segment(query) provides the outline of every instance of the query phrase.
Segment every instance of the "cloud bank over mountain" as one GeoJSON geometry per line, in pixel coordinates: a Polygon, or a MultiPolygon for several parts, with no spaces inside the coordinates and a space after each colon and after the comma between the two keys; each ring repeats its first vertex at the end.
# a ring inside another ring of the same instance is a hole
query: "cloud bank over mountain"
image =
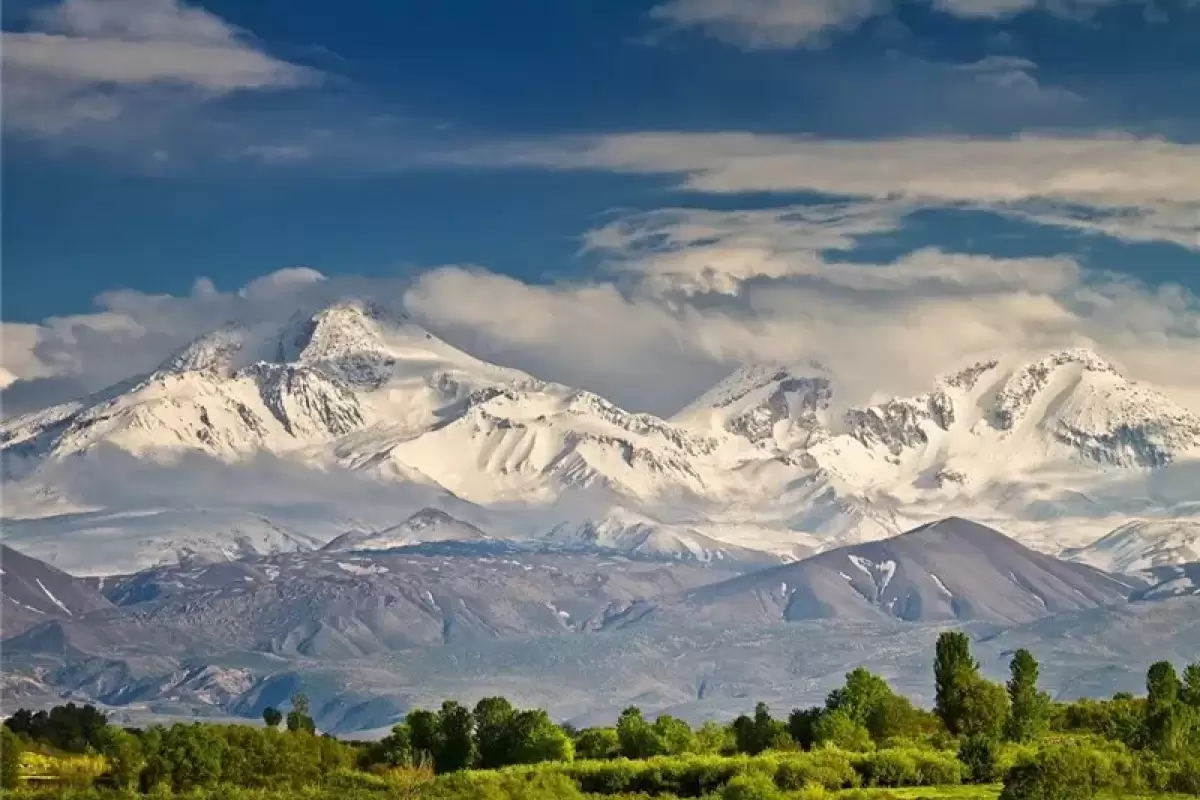
{"type": "Polygon", "coordinates": [[[1122,274],[1086,267],[1070,253],[1045,257],[1000,257],[927,246],[882,259],[864,251],[864,240],[901,235],[907,223],[929,205],[899,198],[816,202],[769,208],[724,211],[682,207],[627,213],[609,219],[584,235],[584,248],[601,268],[588,275],[537,283],[471,266],[448,265],[394,277],[325,276],[311,267],[278,270],[231,292],[200,278],[187,296],[150,295],[129,289],[100,296],[95,313],[50,318],[37,325],[5,325],[5,368],[13,375],[6,396],[6,415],[101,388],[152,368],[189,340],[227,321],[269,322],[344,296],[367,296],[417,317],[426,327],[475,354],[551,380],[587,388],[630,408],[669,415],[741,362],[818,360],[843,377],[846,403],[864,402],[874,393],[905,393],[927,386],[932,378],[994,352],[1034,352],[1072,346],[1093,347],[1119,363],[1130,375],[1159,385],[1190,406],[1200,407],[1200,373],[1178,367],[1200,359],[1200,301],[1189,289],[1168,283],[1149,285],[1122,274]]]}

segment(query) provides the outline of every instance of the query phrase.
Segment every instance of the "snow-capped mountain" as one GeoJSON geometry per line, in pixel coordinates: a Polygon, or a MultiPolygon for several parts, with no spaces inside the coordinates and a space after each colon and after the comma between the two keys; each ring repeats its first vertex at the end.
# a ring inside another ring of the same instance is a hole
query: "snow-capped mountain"
{"type": "Polygon", "coordinates": [[[1094,566],[1110,572],[1135,573],[1165,567],[1200,561],[1200,520],[1179,519],[1175,520],[1140,520],[1128,523],[1086,546],[1068,550],[1063,554],[1065,558],[1094,566]]]}
{"type": "MultiPolygon", "coordinates": [[[[74,513],[135,515],[148,510],[135,500],[79,498],[61,475],[83,463],[105,470],[113,455],[186,475],[196,457],[238,476],[267,458],[315,477],[306,487],[304,522],[280,521],[263,505],[288,506],[266,487],[248,502],[256,477],[195,504],[215,523],[194,530],[187,548],[212,555],[314,548],[341,534],[384,537],[423,508],[450,515],[495,536],[704,559],[760,550],[785,558],[849,543],[879,539],[954,512],[984,519],[1021,534],[1044,522],[1082,520],[1073,539],[1043,539],[1034,544],[1051,552],[1087,543],[1134,517],[1170,518],[1171,509],[1139,499],[1135,511],[1092,496],[1116,476],[1133,476],[1200,459],[1200,418],[1151,388],[1126,379],[1115,367],[1088,350],[1065,350],[1031,359],[988,360],[940,379],[927,393],[834,412],[838,378],[819,365],[745,365],[669,419],[624,410],[597,395],[482,361],[371,302],[350,300],[295,317],[282,326],[228,325],[192,343],[153,372],[83,399],[3,422],[0,433],[7,488],[57,501],[36,523],[12,519],[5,524],[29,552],[52,560],[86,541],[74,513]],[[220,517],[233,513],[257,513],[263,535],[238,535],[220,517]],[[345,497],[345,477],[372,488],[367,501],[345,497]]],[[[169,539],[110,530],[105,539],[107,572],[128,552],[128,568],[145,565],[147,547],[171,554],[169,539]]],[[[422,534],[405,530],[408,544],[422,534]]]]}
{"type": "Polygon", "coordinates": [[[489,540],[488,535],[477,527],[466,522],[459,520],[440,510],[428,508],[416,513],[399,525],[380,531],[354,531],[343,534],[326,544],[322,549],[329,552],[352,551],[370,551],[389,550],[428,542],[475,542],[489,540]]]}

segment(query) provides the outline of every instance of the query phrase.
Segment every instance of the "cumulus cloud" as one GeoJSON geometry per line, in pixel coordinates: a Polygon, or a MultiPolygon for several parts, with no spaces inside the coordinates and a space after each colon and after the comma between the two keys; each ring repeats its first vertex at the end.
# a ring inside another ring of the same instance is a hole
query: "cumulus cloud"
{"type": "Polygon", "coordinates": [[[293,315],[319,306],[342,296],[378,294],[399,299],[410,280],[406,276],[362,278],[347,276],[329,279],[309,267],[292,267],[265,275],[234,291],[219,291],[208,278],[199,278],[187,295],[155,295],[133,290],[110,291],[96,298],[96,312],[50,317],[36,325],[2,323],[3,368],[15,378],[5,390],[3,410],[5,417],[76,398],[152,370],[195,338],[227,322],[282,323],[293,315]]]}
{"type": "Polygon", "coordinates": [[[63,0],[33,13],[30,30],[3,32],[3,63],[5,72],[4,123],[8,128],[43,137],[55,137],[90,125],[135,115],[140,123],[151,122],[151,115],[166,114],[236,92],[287,89],[318,81],[317,71],[273,57],[246,33],[207,11],[175,0],[63,0]]]}
{"type": "Polygon", "coordinates": [[[564,380],[564,373],[626,403],[662,412],[684,403],[711,382],[713,375],[746,361],[823,362],[838,375],[843,403],[863,402],[881,394],[925,391],[936,375],[997,354],[1033,354],[1064,347],[1090,346],[1125,365],[1133,375],[1161,385],[1180,399],[1200,409],[1200,375],[1181,374],[1177,364],[1200,360],[1200,301],[1181,287],[1149,287],[1125,276],[1087,271],[1071,258],[998,258],[922,249],[885,263],[852,263],[827,257],[822,247],[844,245],[835,229],[878,231],[895,224],[895,207],[869,202],[860,208],[845,203],[751,212],[667,210],[618,220],[590,235],[608,251],[623,287],[591,283],[534,287],[510,278],[440,269],[424,275],[408,294],[411,305],[455,330],[480,332],[494,352],[504,352],[524,369],[564,380]],[[839,221],[823,231],[823,219],[839,221]]]}
{"type": "Polygon", "coordinates": [[[535,283],[473,267],[444,266],[410,278],[325,277],[306,267],[266,275],[235,291],[221,291],[204,280],[182,298],[126,291],[104,295],[97,313],[52,319],[19,337],[13,355],[6,344],[5,367],[20,378],[6,392],[6,414],[13,395],[33,405],[35,389],[82,387],[92,390],[156,366],[190,339],[233,318],[248,322],[278,321],[343,296],[368,296],[409,313],[434,333],[479,357],[522,369],[543,378],[591,389],[628,408],[669,415],[741,363],[750,361],[823,362],[838,376],[840,403],[861,403],[884,395],[925,391],[937,375],[998,354],[1036,354],[1063,347],[1090,346],[1123,366],[1131,376],[1155,384],[1185,403],[1200,410],[1200,373],[1179,367],[1200,362],[1200,299],[1179,285],[1147,285],[1126,275],[1088,270],[1068,254],[1043,258],[1004,258],[925,247],[894,258],[868,260],[855,237],[902,231],[913,206],[903,198],[820,203],[751,211],[674,208],[618,217],[585,236],[585,247],[604,256],[602,272],[560,283],[535,283]]]}

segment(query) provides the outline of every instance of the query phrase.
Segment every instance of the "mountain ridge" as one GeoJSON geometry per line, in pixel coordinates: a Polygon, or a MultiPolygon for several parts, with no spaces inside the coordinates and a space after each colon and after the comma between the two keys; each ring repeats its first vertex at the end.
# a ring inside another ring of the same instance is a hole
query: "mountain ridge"
{"type": "MultiPolygon", "coordinates": [[[[297,315],[282,325],[226,325],[192,342],[149,374],[91,396],[0,423],[0,446],[8,484],[72,501],[57,475],[69,464],[94,462],[103,470],[110,450],[170,469],[195,454],[227,466],[230,474],[263,455],[314,473],[337,472],[370,487],[404,486],[405,500],[380,501],[366,530],[393,527],[423,508],[459,504],[486,535],[501,538],[594,538],[598,529],[614,541],[641,548],[649,531],[678,558],[744,549],[783,556],[892,536],[914,525],[958,513],[983,515],[1023,536],[1046,520],[1078,513],[1070,504],[1115,473],[1134,475],[1200,461],[1200,418],[1151,388],[1124,378],[1116,367],[1088,349],[1066,349],[1031,359],[990,359],[942,377],[924,394],[886,399],[833,414],[837,378],[816,363],[744,365],[669,419],[625,410],[596,394],[479,360],[375,302],[350,299],[297,315]]],[[[1137,498],[1130,495],[1083,516],[1070,539],[1039,542],[1051,552],[1082,546],[1129,521],[1137,498]]],[[[76,535],[49,509],[41,525],[11,524],[22,544],[47,554],[64,550],[32,539],[33,528],[50,538],[76,535]]],[[[330,492],[318,536],[338,536],[339,498],[330,492]]],[[[1136,516],[1169,519],[1175,513],[1166,501],[1149,515],[1143,502],[1136,516]]],[[[302,542],[312,536],[279,523],[286,541],[302,542]]],[[[210,552],[221,552],[222,530],[212,530],[210,552]]]]}

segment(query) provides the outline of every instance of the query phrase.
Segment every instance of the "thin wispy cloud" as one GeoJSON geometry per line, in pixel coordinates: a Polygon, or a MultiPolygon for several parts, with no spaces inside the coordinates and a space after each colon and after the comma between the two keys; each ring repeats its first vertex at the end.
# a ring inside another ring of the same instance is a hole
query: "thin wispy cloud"
{"type": "MultiPolygon", "coordinates": [[[[899,4],[896,0],[668,0],[650,10],[650,18],[674,29],[697,30],[711,37],[748,50],[771,50],[801,47],[809,48],[826,46],[834,35],[854,30],[869,20],[890,14],[899,4]]],[[[1039,12],[1067,18],[1086,19],[1105,6],[1134,4],[1146,7],[1149,19],[1155,17],[1147,0],[932,0],[930,7],[949,16],[969,20],[998,20],[1024,13],[1039,12]]]]}
{"type": "Polygon", "coordinates": [[[622,216],[588,233],[584,244],[607,263],[604,273],[544,284],[475,267],[447,266],[430,269],[412,278],[322,277],[311,269],[290,270],[262,277],[236,292],[222,291],[202,280],[187,297],[157,296],[131,291],[105,296],[98,313],[49,320],[23,335],[11,363],[25,371],[10,388],[32,392],[40,386],[62,391],[63,380],[91,390],[154,367],[189,339],[234,318],[249,323],[284,319],[301,309],[346,296],[366,296],[408,313],[438,335],[482,358],[527,371],[542,378],[590,389],[628,407],[667,415],[682,406],[739,363],[763,361],[826,363],[838,377],[842,402],[864,402],[878,395],[923,392],[936,376],[996,354],[1033,353],[1073,346],[1092,347],[1126,367],[1132,376],[1157,384],[1183,402],[1200,408],[1200,375],[1178,369],[1180,364],[1200,362],[1200,299],[1181,286],[1144,284],[1130,277],[1086,268],[1070,255],[1019,258],[960,253],[928,246],[894,258],[865,259],[857,244],[857,237],[903,230],[910,206],[902,200],[864,200],[746,211],[675,208],[622,216]],[[851,261],[835,257],[831,250],[858,255],[851,261]]]}
{"type": "Polygon", "coordinates": [[[1200,248],[1195,230],[1200,214],[1200,145],[1118,135],[1087,137],[1024,136],[1002,139],[927,137],[879,141],[820,139],[740,133],[693,133],[660,132],[541,139],[500,143],[450,155],[449,161],[482,168],[533,168],[679,176],[679,188],[705,194],[786,193],[813,192],[833,196],[882,199],[903,197],[915,205],[933,204],[982,207],[1047,224],[1098,231],[1125,238],[1168,241],[1185,247],[1200,248]],[[1064,212],[1063,206],[1098,210],[1096,214],[1064,212]]]}
{"type": "Polygon", "coordinates": [[[272,56],[250,35],[204,9],[173,0],[65,0],[34,12],[28,30],[3,32],[4,96],[4,126],[40,137],[58,137],[93,123],[109,123],[130,115],[151,116],[208,102],[239,92],[256,92],[289,89],[320,82],[319,71],[272,56]]]}

